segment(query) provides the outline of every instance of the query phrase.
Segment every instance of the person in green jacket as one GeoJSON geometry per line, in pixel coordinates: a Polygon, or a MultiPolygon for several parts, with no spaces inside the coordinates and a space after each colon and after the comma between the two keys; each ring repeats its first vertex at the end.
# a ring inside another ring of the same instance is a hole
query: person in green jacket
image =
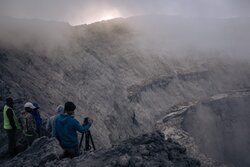
{"type": "Polygon", "coordinates": [[[3,112],[4,124],[4,128],[6,131],[8,138],[8,151],[11,157],[14,157],[17,153],[17,149],[16,145],[17,137],[16,138],[17,133],[17,129],[20,129],[20,125],[17,118],[15,113],[13,109],[14,105],[14,102],[12,98],[7,98],[6,101],[6,106],[5,104],[3,112]]]}

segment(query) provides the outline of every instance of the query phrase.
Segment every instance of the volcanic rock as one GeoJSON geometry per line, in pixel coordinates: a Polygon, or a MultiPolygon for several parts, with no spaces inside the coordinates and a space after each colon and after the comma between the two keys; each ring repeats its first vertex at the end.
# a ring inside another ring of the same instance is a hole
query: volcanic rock
{"type": "Polygon", "coordinates": [[[186,153],[186,149],[174,141],[169,139],[165,141],[164,135],[158,131],[156,132],[150,133],[138,136],[139,137],[131,138],[118,144],[109,149],[102,149],[97,151],[91,152],[83,152],[83,154],[73,159],[65,158],[60,160],[60,155],[62,155],[63,151],[55,138],[51,138],[43,137],[35,141],[30,148],[23,152],[19,154],[14,158],[3,164],[3,166],[9,167],[14,166],[20,167],[23,166],[48,166],[52,167],[59,166],[63,167],[64,166],[73,167],[71,166],[102,167],[113,167],[117,166],[124,167],[158,167],[156,166],[172,167],[176,166],[181,167],[196,167],[200,166],[200,162],[192,158],[188,157],[186,153]]]}

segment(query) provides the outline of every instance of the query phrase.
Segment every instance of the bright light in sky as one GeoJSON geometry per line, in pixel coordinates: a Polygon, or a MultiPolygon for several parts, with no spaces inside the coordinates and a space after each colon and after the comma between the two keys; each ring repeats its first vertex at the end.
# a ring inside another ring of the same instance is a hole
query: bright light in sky
{"type": "Polygon", "coordinates": [[[108,11],[101,14],[100,17],[99,21],[103,20],[107,20],[114,19],[114,18],[121,17],[121,16],[118,10],[114,10],[112,11],[108,11]]]}
{"type": "Polygon", "coordinates": [[[250,0],[155,0],[157,1],[149,0],[79,0],[5,0],[0,0],[0,15],[20,18],[33,19],[38,19],[47,20],[68,22],[73,25],[88,24],[99,21],[111,19],[119,17],[125,17],[154,14],[166,15],[170,15],[208,17],[218,18],[225,17],[225,18],[232,17],[250,17],[250,0]]]}
{"type": "Polygon", "coordinates": [[[114,9],[110,9],[108,10],[103,10],[98,12],[97,11],[95,15],[93,15],[85,16],[85,13],[81,14],[81,13],[74,19],[69,23],[73,25],[87,24],[91,24],[91,23],[100,21],[113,19],[115,18],[122,17],[122,15],[118,10],[114,9]]]}

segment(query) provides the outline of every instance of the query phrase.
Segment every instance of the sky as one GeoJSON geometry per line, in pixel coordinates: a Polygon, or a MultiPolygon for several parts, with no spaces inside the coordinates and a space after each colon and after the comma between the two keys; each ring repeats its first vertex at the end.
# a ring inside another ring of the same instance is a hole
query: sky
{"type": "Polygon", "coordinates": [[[162,15],[175,15],[187,17],[214,17],[218,18],[237,17],[250,17],[250,0],[0,0],[0,15],[9,16],[19,18],[37,19],[68,22],[72,25],[87,24],[103,20],[106,20],[118,17],[127,17],[141,15],[161,14],[162,15]]]}

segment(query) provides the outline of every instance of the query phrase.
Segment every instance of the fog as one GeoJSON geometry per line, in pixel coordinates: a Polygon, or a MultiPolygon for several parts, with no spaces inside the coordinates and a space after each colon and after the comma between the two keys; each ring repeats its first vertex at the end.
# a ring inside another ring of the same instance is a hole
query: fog
{"type": "Polygon", "coordinates": [[[207,154],[211,157],[226,163],[232,163],[238,167],[248,167],[250,163],[248,156],[248,152],[250,145],[248,141],[249,137],[249,95],[239,96],[235,96],[228,98],[223,98],[223,94],[221,98],[220,96],[217,100],[204,101],[200,103],[195,106],[188,112],[184,118],[183,128],[191,134],[195,139],[200,148],[207,154]]]}
{"type": "MultiPolygon", "coordinates": [[[[161,0],[154,2],[149,0],[127,1],[104,0],[102,1],[90,0],[92,1],[80,0],[69,1],[63,0],[56,0],[52,1],[46,0],[41,1],[23,0],[9,0],[0,2],[0,32],[2,44],[26,45],[31,42],[35,44],[42,39],[42,43],[37,44],[37,48],[45,48],[50,50],[59,46],[64,47],[72,48],[75,38],[84,37],[84,25],[82,28],[76,27],[77,31],[81,28],[80,33],[76,34],[72,25],[88,24],[100,21],[123,17],[129,19],[120,21],[122,29],[130,33],[132,43],[138,48],[142,50],[150,49],[160,54],[166,55],[166,52],[178,55],[185,55],[192,50],[199,52],[222,52],[227,55],[236,55],[242,57],[247,57],[250,53],[248,45],[250,38],[249,32],[250,26],[250,3],[246,0],[174,0],[161,0]]],[[[105,31],[110,32],[117,23],[113,23],[104,27],[105,31]]],[[[97,31],[102,32],[101,26],[97,31]]]]}
{"type": "Polygon", "coordinates": [[[160,0],[156,1],[146,0],[139,0],[135,1],[131,0],[124,1],[120,0],[104,0],[100,1],[94,0],[75,0],[71,1],[63,0],[42,0],[38,1],[28,0],[2,0],[0,3],[0,14],[20,18],[25,18],[38,19],[68,22],[73,25],[79,24],[92,23],[98,21],[119,17],[127,17],[139,15],[159,14],[164,15],[175,15],[189,17],[210,17],[217,18],[240,17],[250,17],[250,2],[247,0],[176,0],[160,0]]]}

